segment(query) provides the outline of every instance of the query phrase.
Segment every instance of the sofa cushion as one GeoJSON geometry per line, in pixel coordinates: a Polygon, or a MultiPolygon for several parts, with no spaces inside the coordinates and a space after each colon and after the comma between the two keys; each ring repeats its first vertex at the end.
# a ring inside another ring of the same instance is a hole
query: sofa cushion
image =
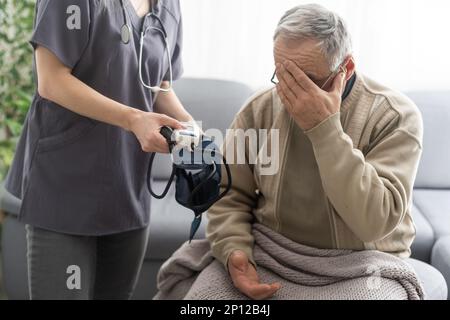
{"type": "Polygon", "coordinates": [[[445,188],[450,188],[450,171],[448,167],[450,163],[450,148],[443,147],[448,145],[450,138],[450,104],[450,92],[415,92],[407,94],[418,106],[422,113],[424,124],[424,130],[423,153],[415,185],[418,188],[432,188],[436,189],[445,188]]]}
{"type": "Polygon", "coordinates": [[[407,259],[406,262],[410,264],[414,269],[422,285],[425,295],[425,300],[447,300],[447,285],[443,275],[434,267],[428,264],[418,260],[412,259],[407,259]]]}
{"type": "Polygon", "coordinates": [[[430,262],[431,251],[433,247],[435,240],[434,232],[430,224],[418,209],[413,204],[412,211],[412,215],[413,219],[416,229],[416,236],[412,245],[412,257],[419,260],[426,262],[430,262]]]}
{"type": "MultiPolygon", "coordinates": [[[[193,212],[179,205],[175,199],[175,189],[173,184],[166,197],[162,200],[152,199],[149,238],[146,255],[146,259],[160,259],[164,260],[169,258],[183,243],[189,240],[189,235],[191,223],[194,217],[193,212]]],[[[202,224],[197,233],[196,238],[205,238],[206,213],[204,214],[202,224]]],[[[158,194],[165,186],[167,181],[155,181],[152,185],[158,194]]]]}
{"type": "Polygon", "coordinates": [[[446,280],[448,289],[448,299],[450,299],[450,236],[441,238],[437,241],[433,249],[432,254],[431,261],[433,266],[441,272],[446,280]]]}
{"type": "Polygon", "coordinates": [[[164,262],[163,260],[146,260],[142,265],[140,272],[139,279],[134,290],[132,298],[134,300],[152,300],[157,293],[157,275],[161,267],[164,262]]]}
{"type": "Polygon", "coordinates": [[[423,215],[429,222],[433,229],[437,239],[443,236],[450,235],[450,190],[414,190],[414,203],[423,215]]]}

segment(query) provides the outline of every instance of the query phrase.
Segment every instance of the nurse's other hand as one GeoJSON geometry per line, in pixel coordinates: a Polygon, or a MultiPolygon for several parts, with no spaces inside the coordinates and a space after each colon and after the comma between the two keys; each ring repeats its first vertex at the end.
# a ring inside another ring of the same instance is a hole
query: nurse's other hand
{"type": "Polygon", "coordinates": [[[183,127],[181,123],[174,119],[165,115],[149,112],[140,112],[139,114],[135,115],[133,119],[130,123],[130,130],[135,134],[141,145],[142,150],[145,152],[168,153],[169,151],[168,145],[166,140],[160,133],[160,128],[163,126],[167,126],[176,129],[182,129],[183,127]]]}
{"type": "Polygon", "coordinates": [[[260,300],[271,298],[281,287],[280,283],[266,284],[261,283],[256,270],[252,263],[250,263],[246,254],[243,251],[237,250],[230,255],[228,262],[228,270],[232,279],[234,286],[251,299],[260,300]]]}

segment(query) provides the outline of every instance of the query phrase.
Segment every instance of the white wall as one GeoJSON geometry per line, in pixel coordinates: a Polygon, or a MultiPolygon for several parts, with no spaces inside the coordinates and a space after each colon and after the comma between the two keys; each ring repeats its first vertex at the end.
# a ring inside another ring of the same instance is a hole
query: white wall
{"type": "MultiPolygon", "coordinates": [[[[317,0],[316,2],[336,11],[346,20],[353,36],[354,48],[358,69],[373,78],[400,90],[450,90],[450,1],[446,0],[317,0]]],[[[272,41],[273,32],[280,17],[288,9],[298,4],[312,2],[299,0],[182,0],[184,27],[184,54],[185,76],[219,78],[243,81],[256,88],[268,85],[273,70],[272,41]]]]}

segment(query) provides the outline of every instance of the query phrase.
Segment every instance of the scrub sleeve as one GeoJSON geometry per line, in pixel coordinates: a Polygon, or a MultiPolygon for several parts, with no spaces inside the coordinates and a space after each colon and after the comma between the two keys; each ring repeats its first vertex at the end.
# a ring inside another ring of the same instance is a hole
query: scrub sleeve
{"type": "Polygon", "coordinates": [[[39,9],[37,12],[34,31],[30,42],[35,49],[39,45],[48,49],[59,58],[61,62],[71,69],[73,69],[82,55],[89,41],[90,19],[90,9],[89,0],[71,1],[73,0],[38,0],[37,5],[39,9]]]}

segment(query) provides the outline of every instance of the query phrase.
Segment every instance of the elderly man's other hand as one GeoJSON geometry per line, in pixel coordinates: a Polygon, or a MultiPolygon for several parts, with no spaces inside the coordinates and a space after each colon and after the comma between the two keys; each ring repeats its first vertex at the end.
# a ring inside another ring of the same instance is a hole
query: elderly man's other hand
{"type": "Polygon", "coordinates": [[[228,269],[234,285],[238,289],[244,294],[250,298],[256,300],[261,300],[271,298],[281,287],[281,285],[277,283],[271,284],[264,284],[260,283],[259,277],[255,268],[252,263],[250,263],[246,254],[243,251],[237,250],[230,255],[228,262],[228,269]]]}
{"type": "Polygon", "coordinates": [[[338,73],[333,82],[329,92],[323,90],[316,85],[294,62],[288,60],[281,64],[277,64],[277,75],[279,82],[277,86],[277,90],[280,97],[287,110],[299,126],[305,131],[311,130],[332,115],[339,112],[341,104],[341,98],[345,85],[346,72],[342,70],[338,73]]]}

